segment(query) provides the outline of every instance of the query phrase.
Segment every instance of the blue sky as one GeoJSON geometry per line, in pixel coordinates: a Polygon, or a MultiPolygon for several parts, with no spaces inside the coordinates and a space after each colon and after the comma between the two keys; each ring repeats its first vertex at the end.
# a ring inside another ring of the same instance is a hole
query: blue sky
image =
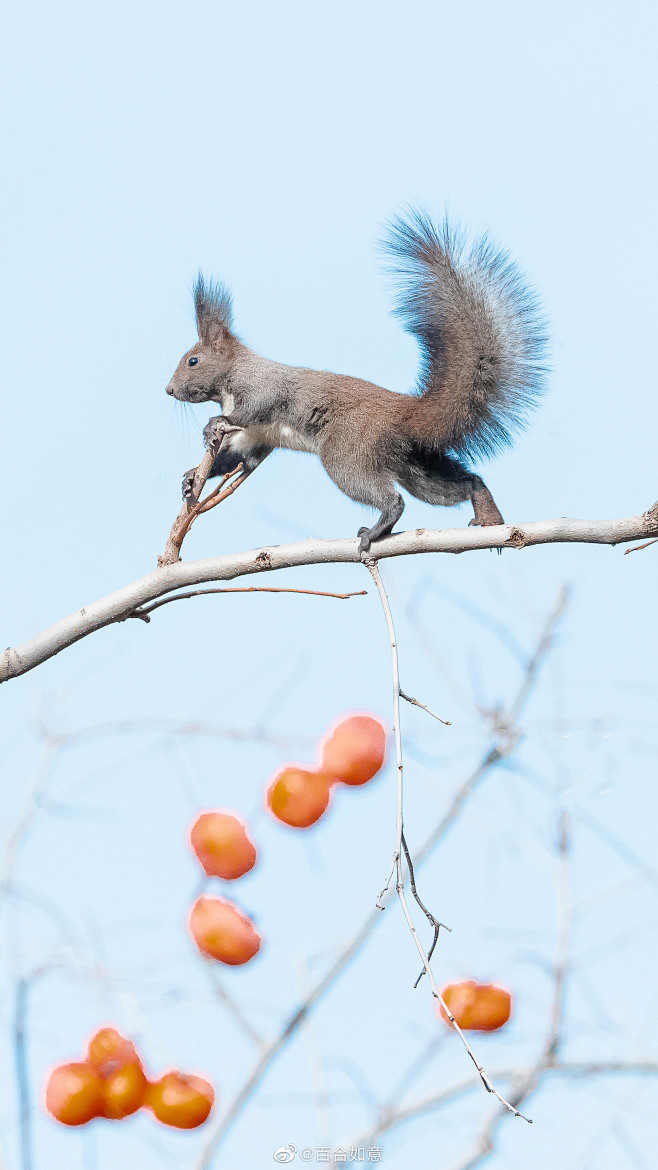
{"type": "MultiPolygon", "coordinates": [[[[0,193],[5,460],[3,644],[11,644],[152,568],[178,506],[181,473],[198,459],[207,408],[181,412],[163,392],[175,363],[194,338],[190,285],[199,266],[233,288],[237,331],[255,350],[280,361],[352,373],[401,391],[413,386],[418,354],[389,312],[393,293],[376,246],[387,218],[415,201],[504,243],[537,289],[551,325],[551,369],[547,399],[513,450],[483,470],[506,520],[638,514],[658,497],[655,469],[656,7],[648,4],[333,3],[43,4],[27,2],[6,14],[2,80],[7,178],[0,193]]],[[[15,979],[62,954],[63,969],[40,979],[32,995],[28,1053],[34,1094],[49,1063],[74,1057],[91,1028],[110,1018],[139,1036],[154,1071],[170,1063],[210,1073],[225,1104],[254,1055],[213,996],[181,926],[199,878],[183,842],[188,820],[204,805],[232,805],[252,820],[264,864],[235,891],[269,937],[262,960],[223,979],[267,1036],[368,910],[386,872],[393,841],[393,768],[372,789],[346,795],[316,833],[293,837],[265,820],[260,796],[272,769],[319,737],[338,712],[364,707],[390,719],[390,683],[383,617],[358,565],[288,571],[275,583],[326,589],[369,588],[370,596],[347,602],[274,596],[202,599],[99,633],[2,690],[3,825],[8,836],[38,765],[40,724],[58,734],[111,721],[114,731],[63,750],[49,779],[49,795],[18,855],[20,881],[65,911],[75,942],[43,911],[4,899],[3,1065],[8,1087],[0,1112],[0,1165],[19,1170],[10,1029],[15,979]],[[259,731],[259,743],[173,733],[179,720],[259,731]],[[264,733],[297,741],[290,749],[262,740],[264,733]],[[114,725],[127,718],[141,726],[129,736],[114,725]]],[[[491,777],[426,872],[427,893],[454,929],[437,961],[441,979],[469,973],[514,984],[519,1006],[510,1034],[480,1042],[492,1067],[531,1059],[544,1034],[555,920],[553,832],[559,806],[573,810],[579,968],[568,1011],[571,1058],[656,1056],[655,885],[645,871],[655,860],[655,551],[558,546],[515,553],[413,558],[383,566],[400,631],[404,687],[454,722],[447,730],[407,710],[409,837],[418,842],[488,741],[478,711],[505,701],[519,681],[519,662],[473,611],[480,607],[528,651],[563,582],[573,587],[558,646],[533,699],[517,767],[491,777]]],[[[417,961],[398,912],[390,911],[366,959],[351,969],[265,1083],[264,1098],[235,1129],[216,1167],[269,1166],[276,1145],[349,1141],[436,1029],[429,999],[411,991],[417,961]],[[333,1093],[329,1121],[305,1096],[315,1076],[333,1093]]],[[[533,1102],[534,1128],[507,1127],[492,1167],[649,1165],[657,1136],[647,1108],[653,1085],[627,1081],[582,1088],[556,1087],[533,1102]]],[[[184,548],[189,558],[305,538],[354,534],[368,514],[339,493],[310,456],[274,455],[233,499],[196,525],[184,548]]],[[[36,1167],[190,1167],[204,1135],[170,1135],[145,1118],[74,1134],[35,1119],[36,1167]]],[[[400,1131],[384,1147],[388,1170],[416,1163],[449,1166],[467,1149],[489,1103],[474,1096],[453,1112],[400,1131]]],[[[446,1044],[414,1088],[427,1092],[466,1073],[463,1054],[446,1044]]],[[[408,501],[404,525],[464,525],[470,516],[408,501]]]]}

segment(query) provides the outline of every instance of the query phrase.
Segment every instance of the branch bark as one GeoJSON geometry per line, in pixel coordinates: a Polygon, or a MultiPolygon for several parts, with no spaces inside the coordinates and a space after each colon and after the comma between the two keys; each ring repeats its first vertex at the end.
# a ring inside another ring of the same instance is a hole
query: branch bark
{"type": "MultiPolygon", "coordinates": [[[[77,641],[101,628],[128,619],[137,608],[182,587],[303,565],[341,563],[361,563],[357,538],[325,541],[310,540],[197,561],[162,565],[149,574],[66,617],[17,647],[9,648],[0,655],[0,683],[24,674],[77,641]]],[[[375,559],[432,552],[458,553],[486,548],[515,548],[552,543],[575,543],[616,544],[658,535],[658,505],[657,501],[650,510],[638,516],[595,522],[565,518],[514,525],[442,530],[418,529],[397,534],[378,542],[368,556],[375,559]]]]}

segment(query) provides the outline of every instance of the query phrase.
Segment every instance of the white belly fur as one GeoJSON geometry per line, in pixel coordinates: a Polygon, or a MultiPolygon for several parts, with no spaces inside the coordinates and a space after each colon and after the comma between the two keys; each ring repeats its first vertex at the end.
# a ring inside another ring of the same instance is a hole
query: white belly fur
{"type": "Polygon", "coordinates": [[[230,436],[230,450],[239,453],[257,446],[264,445],[274,448],[278,447],[311,453],[317,452],[317,447],[313,441],[287,425],[272,424],[268,425],[255,425],[230,436]]]}

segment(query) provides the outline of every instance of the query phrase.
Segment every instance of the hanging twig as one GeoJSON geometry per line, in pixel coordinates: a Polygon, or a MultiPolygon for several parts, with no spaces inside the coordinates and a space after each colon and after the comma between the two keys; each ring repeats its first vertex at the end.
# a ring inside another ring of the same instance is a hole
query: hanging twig
{"type": "MultiPolygon", "coordinates": [[[[499,1093],[478,1061],[463,1032],[444,1000],[419,937],[405,897],[402,860],[404,829],[403,800],[404,794],[402,745],[401,741],[399,665],[395,630],[389,602],[376,561],[368,559],[365,563],[374,580],[381,600],[389,635],[392,669],[394,728],[398,781],[397,788],[396,841],[394,856],[396,875],[396,890],[404,916],[428,977],[434,998],[438,1000],[476,1068],[486,1090],[497,1098],[505,1109],[531,1124],[531,1119],[520,1112],[516,1105],[507,1100],[499,1093]]],[[[417,897],[425,914],[429,916],[428,912],[417,897]]],[[[430,916],[436,930],[437,920],[430,916]]]]}

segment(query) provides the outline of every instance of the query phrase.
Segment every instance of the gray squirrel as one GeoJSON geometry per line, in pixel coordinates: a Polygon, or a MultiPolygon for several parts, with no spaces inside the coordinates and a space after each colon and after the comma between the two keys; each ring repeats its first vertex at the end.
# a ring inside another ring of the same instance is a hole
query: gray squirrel
{"type": "MultiPolygon", "coordinates": [[[[255,354],[233,334],[231,295],[223,284],[198,277],[194,294],[199,342],[183,356],[166,390],[182,402],[220,402],[223,414],[210,419],[203,433],[206,447],[217,454],[210,474],[220,476],[243,464],[243,475],[250,475],[272,450],[280,447],[317,454],[330,477],[351,499],[381,511],[374,527],[359,529],[361,554],[367,552],[372,542],[391,533],[405,506],[396,484],[429,504],[452,505],[471,499],[475,525],[500,525],[504,521],[484,481],[460,461],[462,456],[489,455],[506,446],[542,390],[542,357],[546,339],[535,296],[507,254],[493,246],[485,235],[468,248],[462,233],[445,222],[438,229],[422,210],[393,221],[385,245],[400,283],[396,314],[420,343],[422,362],[417,393],[396,393],[354,377],[280,364],[255,354]]],[[[190,499],[195,468],[183,479],[183,496],[190,499]]]]}

